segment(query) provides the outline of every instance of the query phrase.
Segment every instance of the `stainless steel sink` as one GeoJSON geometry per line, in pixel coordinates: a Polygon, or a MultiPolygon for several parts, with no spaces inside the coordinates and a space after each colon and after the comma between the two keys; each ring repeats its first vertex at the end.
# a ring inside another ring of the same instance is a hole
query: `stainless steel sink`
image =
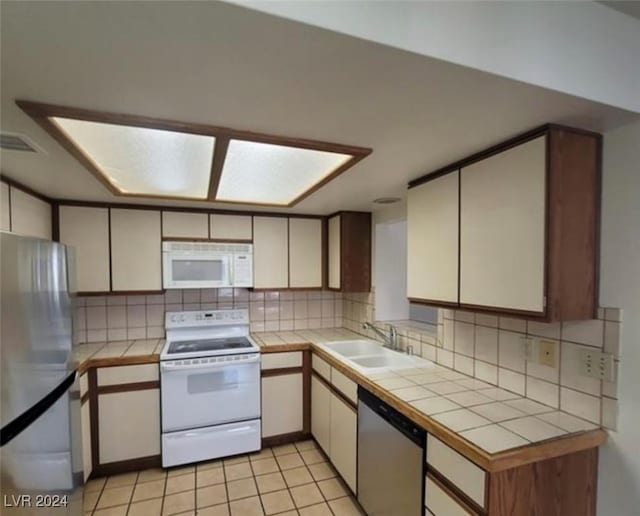
{"type": "Polygon", "coordinates": [[[406,355],[399,351],[395,351],[384,347],[379,343],[375,341],[366,339],[356,339],[347,341],[327,342],[318,344],[330,353],[340,358],[344,359],[358,369],[370,371],[377,369],[392,368],[410,368],[418,366],[422,363],[421,359],[411,356],[406,355]]]}

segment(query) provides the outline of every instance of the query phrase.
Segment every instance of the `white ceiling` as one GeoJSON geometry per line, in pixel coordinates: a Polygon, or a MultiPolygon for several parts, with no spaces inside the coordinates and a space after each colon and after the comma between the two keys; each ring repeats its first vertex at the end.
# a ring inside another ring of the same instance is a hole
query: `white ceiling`
{"type": "MultiPolygon", "coordinates": [[[[47,152],[35,155],[4,150],[0,156],[3,173],[51,196],[72,199],[130,202],[113,196],[13,103],[20,99],[223,126],[293,137],[301,137],[374,148],[372,154],[289,211],[324,214],[341,209],[372,209],[373,198],[405,195],[407,181],[537,125],[552,121],[604,132],[638,118],[637,114],[429,58],[222,3],[204,2],[3,2],[1,28],[2,60],[2,131],[25,134],[47,152]]],[[[196,202],[184,203],[135,200],[152,204],[230,207],[224,204],[196,202]]]]}

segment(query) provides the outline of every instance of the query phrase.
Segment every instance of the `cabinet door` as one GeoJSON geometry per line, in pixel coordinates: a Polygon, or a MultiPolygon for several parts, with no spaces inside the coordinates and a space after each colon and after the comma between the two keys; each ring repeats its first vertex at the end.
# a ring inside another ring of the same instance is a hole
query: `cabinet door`
{"type": "Polygon", "coordinates": [[[16,188],[12,188],[10,193],[11,199],[10,205],[11,213],[11,228],[12,232],[22,235],[46,239],[51,240],[51,208],[50,204],[40,199],[30,195],[16,188]]]}
{"type": "Polygon", "coordinates": [[[111,248],[112,270],[112,287],[114,291],[155,290],[161,290],[161,224],[159,211],[119,209],[111,209],[111,248]]]}
{"type": "Polygon", "coordinates": [[[311,381],[311,431],[313,436],[326,454],[330,456],[330,446],[331,430],[330,426],[331,414],[331,401],[332,395],[328,387],[323,384],[317,377],[312,376],[311,381]]]}
{"type": "Polygon", "coordinates": [[[331,394],[330,421],[330,442],[331,444],[329,456],[333,464],[352,491],[356,493],[357,448],[357,416],[356,412],[336,395],[331,394]]]}
{"type": "Polygon", "coordinates": [[[459,172],[455,171],[411,189],[408,194],[407,215],[407,297],[417,299],[458,303],[458,275],[459,195],[458,186],[459,172]]]}
{"type": "Polygon", "coordinates": [[[303,380],[302,373],[285,375],[262,377],[262,437],[266,437],[303,431],[303,380]]]}
{"type": "Polygon", "coordinates": [[[9,187],[5,182],[0,182],[0,230],[7,231],[11,231],[10,224],[10,200],[9,187]]]}
{"type": "Polygon", "coordinates": [[[341,233],[340,229],[341,223],[341,215],[337,215],[329,219],[328,224],[328,287],[334,289],[340,289],[341,285],[341,233]]]}
{"type": "Polygon", "coordinates": [[[184,238],[207,239],[209,234],[208,223],[208,215],[205,213],[194,213],[184,212],[162,211],[162,236],[165,238],[184,238]]]}
{"type": "Polygon", "coordinates": [[[461,169],[461,229],[460,300],[461,304],[536,312],[544,312],[545,228],[546,195],[545,190],[546,162],[545,137],[543,136],[461,169]]]}
{"type": "Polygon", "coordinates": [[[253,240],[252,223],[252,216],[233,215],[213,214],[210,217],[210,238],[216,240],[253,240]]]}
{"type": "Polygon", "coordinates": [[[104,208],[79,207],[73,206],[60,206],[59,211],[59,220],[60,242],[73,247],[75,251],[76,290],[80,292],[105,292],[110,290],[109,251],[109,218],[108,209],[104,208]]]}
{"type": "Polygon", "coordinates": [[[288,256],[288,219],[283,217],[254,217],[254,288],[289,288],[288,271],[289,267],[288,256]]]}
{"type": "Polygon", "coordinates": [[[81,420],[82,442],[82,456],[84,480],[85,482],[87,480],[92,471],[92,456],[91,439],[90,416],[90,407],[89,402],[85,402],[81,407],[81,420]]]}
{"type": "Polygon", "coordinates": [[[98,399],[99,413],[99,454],[100,464],[152,456],[160,454],[160,405],[158,388],[143,390],[104,394],[99,395],[98,399]]]}
{"type": "Polygon", "coordinates": [[[316,219],[290,218],[289,223],[289,265],[290,271],[289,284],[290,288],[322,288],[322,220],[316,219]]]}

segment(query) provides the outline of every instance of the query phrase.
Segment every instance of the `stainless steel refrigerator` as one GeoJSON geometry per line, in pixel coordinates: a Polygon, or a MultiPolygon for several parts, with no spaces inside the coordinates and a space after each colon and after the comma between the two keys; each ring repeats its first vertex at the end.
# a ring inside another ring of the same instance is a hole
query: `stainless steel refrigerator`
{"type": "Polygon", "coordinates": [[[1,232],[0,237],[0,363],[1,395],[0,418],[0,461],[2,493],[0,512],[20,514],[82,514],[82,483],[83,479],[81,453],[80,404],[78,397],[75,365],[72,359],[72,316],[69,280],[73,277],[71,265],[73,261],[69,249],[58,243],[1,232]]]}

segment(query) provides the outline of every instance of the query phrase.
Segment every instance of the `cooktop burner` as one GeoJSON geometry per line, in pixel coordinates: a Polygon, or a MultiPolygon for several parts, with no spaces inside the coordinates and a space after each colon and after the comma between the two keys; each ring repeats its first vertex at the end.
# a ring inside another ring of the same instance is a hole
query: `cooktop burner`
{"type": "Polygon", "coordinates": [[[171,342],[168,347],[167,354],[197,353],[209,351],[214,351],[235,350],[249,348],[253,348],[252,343],[245,337],[231,337],[229,338],[201,339],[195,340],[188,340],[171,342]]]}

